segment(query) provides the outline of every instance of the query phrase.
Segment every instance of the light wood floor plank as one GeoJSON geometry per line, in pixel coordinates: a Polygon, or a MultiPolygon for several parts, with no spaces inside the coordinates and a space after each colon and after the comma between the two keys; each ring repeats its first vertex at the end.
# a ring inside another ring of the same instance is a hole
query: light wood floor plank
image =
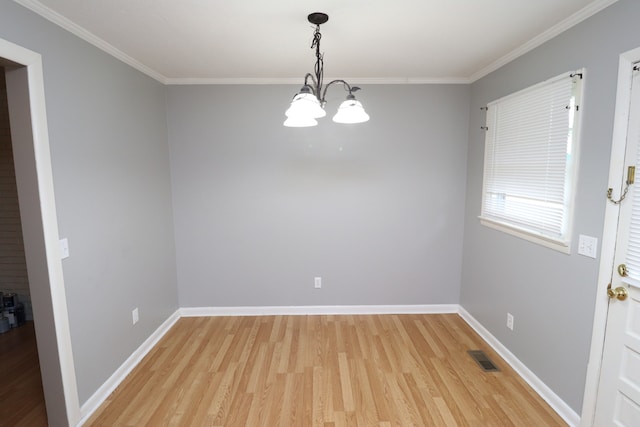
{"type": "Polygon", "coordinates": [[[0,426],[47,426],[47,419],[34,327],[33,322],[26,322],[25,324],[10,330],[0,335],[0,426]]]}
{"type": "Polygon", "coordinates": [[[439,315],[283,316],[184,318],[178,322],[93,415],[85,426],[131,426],[135,425],[216,426],[388,427],[411,426],[566,426],[560,417],[456,314],[439,315]],[[501,372],[483,372],[466,352],[481,349],[500,367],[501,372]]]}

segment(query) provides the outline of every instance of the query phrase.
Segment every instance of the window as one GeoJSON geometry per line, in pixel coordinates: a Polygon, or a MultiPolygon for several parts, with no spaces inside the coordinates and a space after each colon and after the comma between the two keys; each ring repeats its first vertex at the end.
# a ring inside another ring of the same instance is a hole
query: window
{"type": "Polygon", "coordinates": [[[580,104],[583,71],[564,74],[492,102],[487,107],[487,115],[481,220],[483,224],[564,252],[569,254],[571,221],[575,175],[577,163],[578,119],[581,111],[580,104]]]}
{"type": "MultiPolygon", "coordinates": [[[[634,179],[636,183],[630,187],[628,183],[626,188],[630,189],[632,204],[621,208],[619,222],[627,221],[628,215],[630,215],[627,231],[627,243],[625,261],[624,261],[628,268],[628,277],[623,278],[625,282],[630,283],[637,287],[640,286],[640,188],[638,188],[638,178],[634,179]]],[[[634,165],[636,171],[640,171],[640,70],[638,67],[640,63],[635,63],[633,70],[633,75],[630,98],[629,117],[627,126],[626,145],[627,143],[624,165],[634,165]]],[[[629,172],[626,168],[626,179],[629,180],[629,172]]]]}

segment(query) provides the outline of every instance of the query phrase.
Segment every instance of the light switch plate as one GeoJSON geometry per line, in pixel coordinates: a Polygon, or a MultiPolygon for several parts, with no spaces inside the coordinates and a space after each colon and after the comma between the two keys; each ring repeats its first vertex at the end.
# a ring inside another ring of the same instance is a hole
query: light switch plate
{"type": "Polygon", "coordinates": [[[60,249],[60,253],[61,259],[65,259],[69,257],[70,256],[69,251],[68,238],[64,238],[59,240],[60,249]]]}
{"type": "Polygon", "coordinates": [[[594,237],[584,235],[580,235],[579,240],[578,253],[585,256],[593,258],[597,258],[597,249],[598,239],[594,237]]]}

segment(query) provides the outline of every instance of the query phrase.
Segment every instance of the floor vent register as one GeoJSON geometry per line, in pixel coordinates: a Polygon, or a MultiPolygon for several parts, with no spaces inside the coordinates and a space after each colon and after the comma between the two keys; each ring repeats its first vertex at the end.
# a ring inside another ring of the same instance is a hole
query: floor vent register
{"type": "Polygon", "coordinates": [[[480,350],[469,350],[468,353],[481,368],[486,372],[499,372],[500,370],[489,358],[484,351],[480,350]]]}

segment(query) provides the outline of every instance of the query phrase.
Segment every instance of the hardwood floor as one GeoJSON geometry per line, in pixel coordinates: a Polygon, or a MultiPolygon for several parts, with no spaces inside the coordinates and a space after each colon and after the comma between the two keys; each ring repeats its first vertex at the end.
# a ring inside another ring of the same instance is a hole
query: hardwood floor
{"type": "Polygon", "coordinates": [[[492,351],[458,315],[282,316],[182,318],[91,417],[85,426],[159,426],[164,425],[197,426],[314,426],[329,427],[352,426],[566,426],[561,418],[492,351]],[[502,372],[484,373],[466,352],[471,349],[484,350],[502,372]]]}
{"type": "Polygon", "coordinates": [[[47,426],[47,419],[34,329],[32,321],[0,335],[0,426],[21,426],[30,427],[47,426]]]}

